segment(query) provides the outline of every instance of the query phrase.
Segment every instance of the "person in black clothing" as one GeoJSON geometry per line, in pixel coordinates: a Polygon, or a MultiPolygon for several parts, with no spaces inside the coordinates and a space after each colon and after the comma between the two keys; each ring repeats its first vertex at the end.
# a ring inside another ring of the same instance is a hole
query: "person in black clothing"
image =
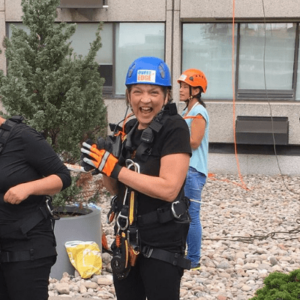
{"type": "MultiPolygon", "coordinates": [[[[177,113],[175,104],[170,103],[171,82],[168,66],[161,59],[154,57],[141,57],[133,62],[129,68],[126,79],[126,97],[135,118],[126,123],[122,132],[122,145],[120,153],[106,140],[101,139],[95,144],[85,142],[82,147],[83,163],[94,167],[104,174],[104,185],[114,196],[112,209],[116,217],[115,228],[116,240],[112,247],[113,252],[112,267],[117,299],[122,300],[180,300],[180,284],[184,268],[189,268],[190,262],[184,258],[184,254],[189,223],[188,207],[190,202],[183,196],[183,186],[188,169],[191,152],[189,140],[189,131],[185,121],[177,113]]],[[[117,135],[111,139],[117,141],[117,135]]]]}
{"type": "Polygon", "coordinates": [[[71,178],[68,170],[41,134],[23,123],[17,117],[7,120],[0,116],[0,217],[0,300],[48,300],[48,287],[50,270],[56,259],[55,239],[53,231],[53,221],[50,211],[51,204],[47,195],[52,195],[67,187],[71,184],[71,178]]]}

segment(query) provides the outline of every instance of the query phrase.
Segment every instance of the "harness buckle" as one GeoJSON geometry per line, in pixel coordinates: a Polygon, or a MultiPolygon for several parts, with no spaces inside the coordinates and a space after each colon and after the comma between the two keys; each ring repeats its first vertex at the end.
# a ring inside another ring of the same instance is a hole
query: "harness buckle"
{"type": "Polygon", "coordinates": [[[171,206],[171,210],[174,217],[174,218],[178,219],[183,215],[181,214],[177,215],[176,211],[175,210],[175,205],[179,204],[181,202],[177,201],[173,201],[175,202],[172,202],[171,206]]]}
{"type": "Polygon", "coordinates": [[[146,246],[142,248],[144,249],[142,251],[143,255],[147,258],[150,258],[153,252],[153,248],[151,248],[146,246]]]}

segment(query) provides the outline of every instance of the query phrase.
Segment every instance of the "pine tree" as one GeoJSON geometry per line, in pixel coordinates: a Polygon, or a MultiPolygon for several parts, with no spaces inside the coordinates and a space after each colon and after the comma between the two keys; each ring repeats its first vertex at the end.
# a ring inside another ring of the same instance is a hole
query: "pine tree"
{"type": "Polygon", "coordinates": [[[76,24],[54,23],[57,15],[56,9],[59,4],[59,0],[22,0],[23,17],[23,24],[29,28],[29,33],[12,25],[12,37],[4,39],[5,54],[8,61],[7,75],[0,71],[0,98],[8,115],[21,115],[25,117],[27,124],[42,132],[55,151],[66,158],[78,158],[80,150],[80,142],[88,137],[94,138],[95,133],[99,131],[106,132],[106,109],[102,96],[103,79],[98,72],[98,65],[95,61],[95,57],[101,46],[100,32],[102,28],[100,23],[95,39],[91,44],[89,52],[86,57],[76,55],[71,47],[70,39],[76,29],[76,24]]]}

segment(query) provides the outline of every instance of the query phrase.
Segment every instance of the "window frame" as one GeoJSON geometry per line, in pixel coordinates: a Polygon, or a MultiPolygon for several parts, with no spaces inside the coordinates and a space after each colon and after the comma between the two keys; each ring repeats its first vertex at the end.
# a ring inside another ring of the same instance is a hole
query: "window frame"
{"type": "MultiPolygon", "coordinates": [[[[124,93],[122,94],[116,94],[116,81],[115,77],[117,73],[116,58],[116,25],[119,24],[125,23],[140,24],[140,23],[147,24],[162,24],[164,28],[164,33],[163,52],[164,58],[165,60],[166,52],[166,22],[164,21],[150,22],[142,21],[144,22],[135,22],[132,21],[128,22],[104,22],[104,24],[112,24],[112,53],[112,75],[111,73],[112,79],[112,85],[110,86],[104,86],[104,84],[102,90],[104,98],[113,99],[124,99],[126,87],[125,86],[125,77],[124,80],[124,93]]],[[[24,23],[19,21],[17,22],[12,21],[10,22],[6,22],[6,37],[9,37],[9,26],[12,24],[22,24],[24,23]]],[[[98,23],[96,22],[78,22],[74,21],[74,22],[69,21],[65,23],[72,24],[74,23],[79,24],[87,24],[98,23]]],[[[101,73],[100,71],[100,76],[104,78],[101,73]]],[[[101,65],[102,64],[97,65],[100,67],[101,65]]],[[[8,64],[8,60],[7,62],[7,66],[8,64]]],[[[101,37],[101,32],[100,35],[101,37]]]]}
{"type": "MultiPolygon", "coordinates": [[[[296,96],[297,88],[297,83],[298,61],[299,60],[300,22],[293,22],[286,20],[280,22],[268,21],[270,22],[256,21],[250,22],[246,20],[242,21],[242,20],[234,24],[237,25],[236,47],[235,60],[235,83],[234,81],[235,87],[235,97],[237,101],[257,101],[261,102],[270,101],[283,101],[287,102],[294,103],[300,102],[299,100],[296,100],[296,96]],[[272,23],[294,23],[296,26],[295,38],[294,57],[294,62],[292,72],[293,72],[292,79],[292,89],[288,90],[258,89],[239,89],[239,69],[240,63],[239,56],[240,52],[241,42],[240,30],[241,24],[269,24],[272,23]]],[[[183,28],[184,24],[217,24],[222,23],[233,24],[230,22],[182,22],[181,27],[181,73],[183,70],[183,28]]],[[[232,99],[224,98],[217,98],[213,99],[205,99],[205,101],[232,101],[232,99]]],[[[300,71],[300,64],[299,66],[299,73],[300,71]]]]}

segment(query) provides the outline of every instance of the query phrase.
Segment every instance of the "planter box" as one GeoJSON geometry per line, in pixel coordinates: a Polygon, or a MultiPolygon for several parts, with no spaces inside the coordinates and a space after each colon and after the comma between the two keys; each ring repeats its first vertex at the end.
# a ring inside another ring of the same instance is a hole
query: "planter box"
{"type": "MultiPolygon", "coordinates": [[[[71,264],[65,248],[65,242],[70,241],[78,240],[83,241],[93,241],[97,243],[101,250],[102,229],[101,231],[101,210],[94,208],[90,208],[88,209],[84,209],[84,215],[79,216],[65,217],[55,222],[55,226],[54,231],[56,237],[57,247],[57,254],[58,252],[57,260],[54,266],[52,267],[50,275],[51,278],[61,279],[64,272],[74,275],[75,268],[71,264]]],[[[68,207],[67,205],[66,210],[74,210],[74,207],[68,207]]]]}

